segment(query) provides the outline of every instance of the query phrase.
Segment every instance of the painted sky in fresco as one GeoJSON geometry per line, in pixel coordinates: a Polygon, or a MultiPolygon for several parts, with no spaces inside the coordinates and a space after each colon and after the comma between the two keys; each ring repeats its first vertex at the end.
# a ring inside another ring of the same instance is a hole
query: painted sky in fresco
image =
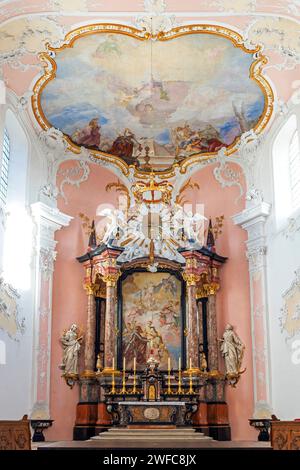
{"type": "Polygon", "coordinates": [[[76,143],[107,152],[117,154],[119,147],[113,143],[120,137],[130,164],[132,158],[137,158],[142,146],[149,141],[154,156],[171,156],[180,160],[192,154],[218,150],[222,146],[229,146],[236,137],[256,124],[263,112],[264,106],[264,95],[257,83],[249,77],[249,69],[254,59],[251,55],[234,46],[230,40],[215,35],[203,34],[189,35],[163,42],[143,41],[124,35],[103,33],[81,38],[75,42],[72,48],[67,48],[56,54],[57,71],[56,78],[47,84],[41,96],[41,105],[47,120],[66,134],[76,143]],[[99,128],[92,133],[89,123],[93,119],[98,119],[99,128]],[[90,132],[91,138],[85,139],[90,132]]]}

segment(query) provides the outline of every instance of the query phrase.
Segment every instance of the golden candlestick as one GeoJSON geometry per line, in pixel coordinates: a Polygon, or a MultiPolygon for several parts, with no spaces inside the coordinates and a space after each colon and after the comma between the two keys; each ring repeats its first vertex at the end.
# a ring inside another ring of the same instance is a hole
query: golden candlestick
{"type": "Polygon", "coordinates": [[[178,389],[177,393],[180,394],[182,393],[182,379],[181,362],[181,357],[179,357],[178,372],[178,389]]]}
{"type": "Polygon", "coordinates": [[[112,394],[116,394],[115,383],[115,361],[113,357],[112,366],[112,388],[110,393],[112,394]]]}
{"type": "Polygon", "coordinates": [[[137,393],[136,392],[136,357],[134,357],[133,366],[134,373],[133,384],[133,394],[137,393]]]}
{"type": "Polygon", "coordinates": [[[97,372],[97,374],[100,374],[101,370],[101,364],[100,353],[98,353],[97,358],[96,366],[97,372]]]}
{"type": "Polygon", "coordinates": [[[194,394],[193,387],[192,377],[192,373],[190,370],[189,377],[189,392],[187,393],[191,394],[194,394]]]}
{"type": "Polygon", "coordinates": [[[122,388],[121,393],[124,394],[126,394],[126,360],[124,356],[123,361],[123,371],[122,388]]]}
{"type": "Polygon", "coordinates": [[[171,394],[171,375],[170,377],[171,370],[170,357],[168,357],[168,389],[167,393],[170,394],[171,394]]]}

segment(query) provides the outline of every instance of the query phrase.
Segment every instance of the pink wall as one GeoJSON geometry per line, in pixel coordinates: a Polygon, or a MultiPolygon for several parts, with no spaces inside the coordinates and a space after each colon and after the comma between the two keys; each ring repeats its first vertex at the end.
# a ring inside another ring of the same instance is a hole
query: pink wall
{"type": "MultiPolygon", "coordinates": [[[[193,194],[193,202],[199,201],[204,203],[204,215],[208,217],[225,216],[223,232],[216,241],[216,249],[218,254],[229,258],[220,270],[221,287],[217,297],[218,329],[218,337],[221,338],[226,324],[230,323],[235,327],[238,334],[246,347],[243,366],[247,368],[236,388],[227,387],[227,400],[229,407],[229,416],[233,440],[252,440],[257,438],[257,432],[249,427],[248,419],[252,417],[254,405],[253,398],[253,378],[250,301],[248,263],[245,250],[246,232],[234,225],[231,216],[244,209],[244,196],[237,200],[239,193],[239,189],[236,185],[222,189],[220,184],[215,179],[213,175],[213,166],[208,166],[194,175],[191,180],[199,182],[200,190],[193,194]]],[[[220,355],[220,369],[224,371],[224,361],[220,355]]],[[[235,171],[241,171],[237,165],[232,165],[235,171]]]]}
{"type": "MultiPolygon", "coordinates": [[[[64,190],[68,200],[68,205],[60,197],[59,204],[60,210],[74,217],[70,225],[57,233],[57,258],[54,275],[53,296],[51,383],[51,417],[56,421],[47,433],[47,440],[72,439],[72,430],[75,420],[75,412],[78,399],[78,389],[76,385],[71,391],[60,376],[58,365],[61,361],[62,349],[58,339],[64,329],[74,322],[84,327],[85,319],[86,295],[82,287],[83,269],[75,258],[86,251],[87,238],[84,234],[78,214],[82,212],[92,218],[95,214],[98,204],[102,202],[116,203],[115,193],[105,193],[105,187],[107,183],[117,179],[112,173],[96,165],[90,164],[91,171],[88,181],[81,184],[79,189],[74,186],[65,186],[64,190]]],[[[253,405],[253,390],[251,348],[250,308],[248,270],[244,242],[247,235],[232,223],[231,216],[242,210],[244,205],[243,198],[235,204],[239,191],[237,187],[222,189],[215,179],[212,172],[213,167],[209,166],[196,173],[191,180],[199,182],[200,190],[193,193],[187,193],[187,198],[194,203],[205,203],[205,215],[213,217],[224,214],[225,218],[223,233],[217,241],[217,252],[229,258],[221,272],[221,289],[218,295],[218,325],[220,338],[227,322],[232,323],[246,346],[244,365],[247,368],[235,390],[228,387],[227,394],[233,439],[256,439],[258,434],[248,425],[248,418],[252,417],[253,405]]],[[[73,163],[64,163],[65,168],[73,163]]]]}
{"type": "MultiPolygon", "coordinates": [[[[53,425],[46,434],[48,440],[71,440],[75,419],[76,407],[78,400],[78,388],[76,384],[72,390],[65,384],[58,367],[62,359],[62,348],[59,342],[63,330],[75,322],[85,330],[86,318],[86,294],[83,287],[84,270],[76,258],[86,252],[88,239],[83,230],[79,213],[83,213],[92,219],[95,215],[97,206],[103,201],[116,204],[115,193],[107,193],[105,189],[106,183],[118,180],[112,173],[94,164],[90,164],[91,171],[88,181],[81,184],[79,189],[69,185],[64,186],[64,191],[67,197],[67,205],[60,197],[58,206],[61,211],[74,217],[69,226],[56,233],[57,247],[57,259],[55,265],[53,288],[52,342],[50,403],[51,417],[54,421],[53,425]]],[[[63,164],[64,169],[74,166],[74,161],[63,164]]]]}

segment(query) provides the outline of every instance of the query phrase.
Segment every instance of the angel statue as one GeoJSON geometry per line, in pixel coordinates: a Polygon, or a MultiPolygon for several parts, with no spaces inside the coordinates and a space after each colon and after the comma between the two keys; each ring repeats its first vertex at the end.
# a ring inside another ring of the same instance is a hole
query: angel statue
{"type": "Polygon", "coordinates": [[[126,225],[126,220],[125,216],[122,211],[117,209],[106,208],[102,210],[96,214],[108,218],[108,221],[105,229],[105,233],[102,242],[106,244],[113,238],[115,237],[118,230],[123,230],[123,229],[126,225]]]}
{"type": "Polygon", "coordinates": [[[225,361],[226,374],[231,374],[236,375],[241,373],[241,366],[245,348],[244,344],[242,342],[238,336],[234,331],[232,325],[226,324],[225,330],[223,334],[223,338],[219,340],[221,342],[220,349],[225,361]]]}
{"type": "Polygon", "coordinates": [[[60,367],[64,372],[63,376],[74,376],[78,375],[78,359],[80,351],[82,341],[83,337],[79,335],[78,331],[78,327],[76,324],[72,324],[68,330],[64,332],[62,338],[60,339],[63,347],[63,358],[62,363],[60,367]]]}

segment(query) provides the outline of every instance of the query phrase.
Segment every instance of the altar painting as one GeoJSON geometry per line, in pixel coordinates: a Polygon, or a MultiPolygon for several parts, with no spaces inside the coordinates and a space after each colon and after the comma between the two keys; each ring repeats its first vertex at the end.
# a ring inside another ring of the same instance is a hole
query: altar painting
{"type": "Polygon", "coordinates": [[[122,341],[122,353],[126,360],[126,369],[133,368],[133,360],[135,356],[138,370],[144,369],[151,352],[158,361],[160,369],[167,369],[169,356],[172,368],[178,368],[178,360],[181,355],[181,324],[182,320],[181,309],[181,301],[182,285],[175,275],[168,273],[157,273],[133,272],[122,282],[122,318],[123,322],[122,341]]]}

